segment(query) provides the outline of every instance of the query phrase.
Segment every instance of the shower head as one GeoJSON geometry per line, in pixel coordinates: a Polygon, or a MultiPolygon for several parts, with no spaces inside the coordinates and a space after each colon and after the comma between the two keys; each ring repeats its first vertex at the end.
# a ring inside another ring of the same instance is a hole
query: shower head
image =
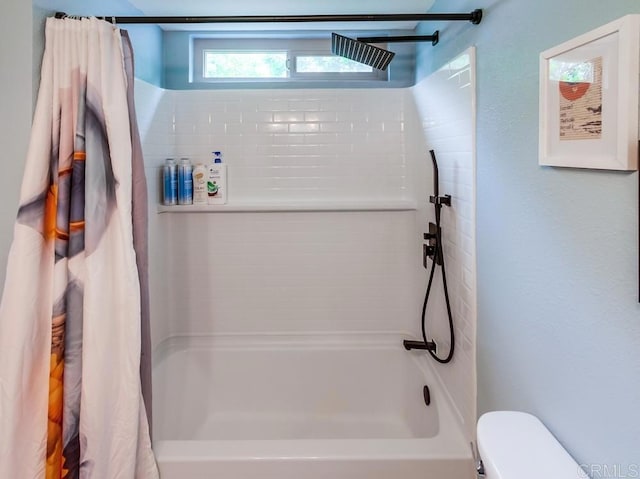
{"type": "Polygon", "coordinates": [[[438,197],[439,195],[439,176],[437,160],[436,157],[435,152],[432,148],[432,150],[429,150],[433,165],[433,175],[434,193],[434,197],[438,197]]]}
{"type": "Polygon", "coordinates": [[[394,53],[372,45],[334,33],[332,33],[332,53],[336,55],[344,57],[357,62],[365,64],[380,70],[386,70],[389,64],[395,55],[394,53]]]}

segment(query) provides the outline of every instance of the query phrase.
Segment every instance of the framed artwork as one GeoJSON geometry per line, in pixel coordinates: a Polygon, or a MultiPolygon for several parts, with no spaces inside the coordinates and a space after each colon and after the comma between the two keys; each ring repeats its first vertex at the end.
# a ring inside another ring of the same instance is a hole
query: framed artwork
{"type": "Polygon", "coordinates": [[[540,100],[539,164],[551,166],[619,170],[636,170],[638,166],[640,64],[640,15],[628,15],[617,20],[541,53],[540,58],[540,100]]]}

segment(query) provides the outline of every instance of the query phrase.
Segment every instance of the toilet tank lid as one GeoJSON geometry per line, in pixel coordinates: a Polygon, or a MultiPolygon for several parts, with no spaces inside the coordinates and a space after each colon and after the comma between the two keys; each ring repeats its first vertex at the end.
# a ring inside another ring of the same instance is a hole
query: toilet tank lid
{"type": "Polygon", "coordinates": [[[542,478],[573,479],[586,476],[579,466],[537,417],[526,413],[510,411],[499,411],[483,414],[478,421],[477,428],[478,449],[484,466],[487,479],[538,479],[542,478]]]}

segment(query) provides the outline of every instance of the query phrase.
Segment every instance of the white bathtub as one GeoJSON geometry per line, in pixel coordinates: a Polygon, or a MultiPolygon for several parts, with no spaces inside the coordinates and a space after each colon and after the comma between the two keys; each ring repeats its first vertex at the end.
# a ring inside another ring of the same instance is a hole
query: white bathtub
{"type": "Polygon", "coordinates": [[[163,342],[154,352],[154,448],[163,479],[232,479],[249,478],[272,479],[469,479],[474,477],[470,448],[424,355],[404,351],[399,334],[353,335],[269,335],[230,335],[211,337],[176,337],[163,342]],[[431,406],[425,406],[423,386],[428,384],[431,394],[431,406]]]}

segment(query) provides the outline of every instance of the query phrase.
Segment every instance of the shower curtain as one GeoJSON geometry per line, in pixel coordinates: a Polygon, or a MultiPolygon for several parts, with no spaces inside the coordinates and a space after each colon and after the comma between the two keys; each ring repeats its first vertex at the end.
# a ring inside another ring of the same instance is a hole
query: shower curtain
{"type": "Polygon", "coordinates": [[[152,451],[144,394],[149,391],[148,364],[148,311],[146,287],[146,197],[139,141],[132,104],[132,59],[129,41],[116,27],[96,19],[47,19],[41,81],[20,198],[20,205],[8,262],[5,288],[0,309],[0,477],[21,479],[62,478],[102,479],[157,478],[158,474],[152,451]]]}

